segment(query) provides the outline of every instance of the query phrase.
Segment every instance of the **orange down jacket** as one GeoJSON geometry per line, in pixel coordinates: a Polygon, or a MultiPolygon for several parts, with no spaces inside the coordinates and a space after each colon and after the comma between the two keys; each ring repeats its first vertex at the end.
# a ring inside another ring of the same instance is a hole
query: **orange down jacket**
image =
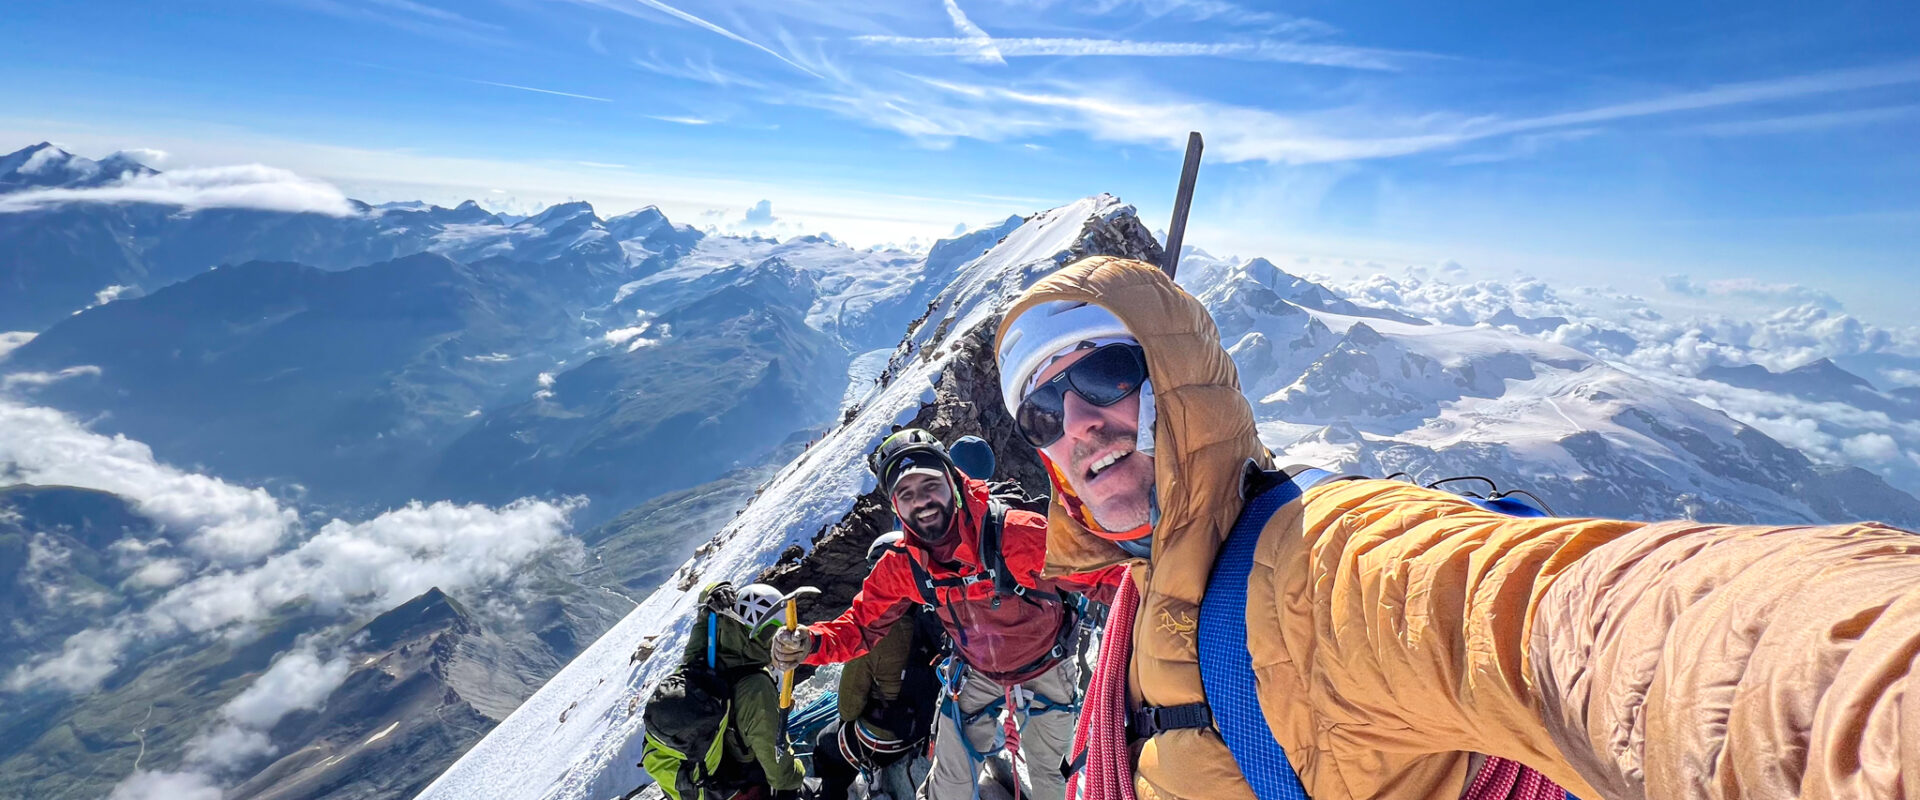
{"type": "MultiPolygon", "coordinates": [[[[1483,511],[1453,495],[1396,482],[1361,480],[1324,484],[1277,512],[1263,531],[1249,585],[1248,628],[1263,714],[1314,799],[1456,800],[1464,788],[1472,752],[1507,757],[1539,770],[1584,800],[1895,797],[1920,793],[1920,549],[1920,537],[1876,524],[1818,527],[1743,527],[1582,519],[1518,519],[1483,511]]],[[[1216,552],[1242,507],[1245,466],[1273,467],[1212,320],[1200,303],[1146,263],[1097,256],[1065,267],[1025,292],[1005,319],[1041,301],[1087,301],[1106,307],[1127,324],[1145,350],[1157,407],[1155,480],[1160,510],[1150,560],[1134,559],[1090,532],[1060,475],[1048,524],[1047,572],[1064,575],[1129,563],[1140,595],[1129,687],[1130,703],[1168,706],[1203,701],[1195,635],[1197,608],[1216,552]]],[[[1175,730],[1136,745],[1136,789],[1142,798],[1251,798],[1231,756],[1212,730],[1175,730]]]]}

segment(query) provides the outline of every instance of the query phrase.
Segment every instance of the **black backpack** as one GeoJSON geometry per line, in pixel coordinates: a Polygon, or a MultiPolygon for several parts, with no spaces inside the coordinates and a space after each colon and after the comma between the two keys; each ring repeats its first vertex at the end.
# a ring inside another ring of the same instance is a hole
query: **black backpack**
{"type": "Polygon", "coordinates": [[[684,663],[658,683],[643,712],[645,739],[641,765],[673,800],[703,800],[710,793],[727,794],[716,774],[724,764],[734,680],[764,670],[750,666],[717,671],[704,662],[684,663]]]}

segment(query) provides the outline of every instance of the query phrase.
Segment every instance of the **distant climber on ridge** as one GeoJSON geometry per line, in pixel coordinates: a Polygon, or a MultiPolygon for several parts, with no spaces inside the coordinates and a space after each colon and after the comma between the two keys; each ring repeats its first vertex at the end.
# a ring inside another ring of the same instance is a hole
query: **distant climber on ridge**
{"type": "Polygon", "coordinates": [[[883,554],[846,612],[835,619],[776,634],[772,651],[776,667],[843,662],[869,652],[916,603],[938,616],[954,645],[955,657],[948,661],[931,771],[919,797],[952,800],[971,797],[984,760],[998,749],[1003,708],[1015,722],[1010,750],[1027,769],[1024,796],[1042,800],[1062,800],[1066,785],[1060,769],[1077,714],[1077,684],[1072,653],[1077,631],[1071,592],[1110,596],[1125,573],[1118,571],[1056,579],[1040,578],[1046,520],[1036,513],[1008,509],[991,500],[985,483],[958,470],[940,441],[924,430],[906,429],[886,439],[871,463],[903,526],[905,549],[883,554]]]}
{"type": "Polygon", "coordinates": [[[1347,480],[1313,471],[1276,472],[1208,311],[1153,264],[1094,256],[1041,279],[1005,313],[996,342],[1004,398],[1022,437],[1040,452],[1055,491],[1043,574],[1060,577],[1128,566],[1085,712],[1090,797],[1439,800],[1560,796],[1547,779],[1585,800],[1910,797],[1919,778],[1920,537],[1879,524],[1773,527],[1503,516],[1455,495],[1388,480],[1347,480]]]}

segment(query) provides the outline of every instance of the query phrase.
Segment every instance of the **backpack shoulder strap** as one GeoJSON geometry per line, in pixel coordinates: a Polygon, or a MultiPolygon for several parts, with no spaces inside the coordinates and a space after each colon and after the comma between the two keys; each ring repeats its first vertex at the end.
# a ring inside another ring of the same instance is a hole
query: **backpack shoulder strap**
{"type": "Polygon", "coordinates": [[[1252,483],[1260,492],[1248,500],[1217,557],[1203,597],[1198,622],[1199,664],[1206,699],[1216,727],[1258,800],[1307,800],[1307,793],[1281,746],[1273,737],[1260,705],[1246,628],[1247,582],[1260,536],[1273,513],[1302,495],[1305,489],[1332,475],[1318,469],[1293,473],[1265,473],[1266,480],[1252,483]]]}
{"type": "Polygon", "coordinates": [[[928,610],[936,609],[939,603],[934,579],[929,572],[912,553],[908,552],[900,553],[907,561],[919,594],[921,606],[928,610]]]}
{"type": "Polygon", "coordinates": [[[1026,588],[1019,584],[1006,562],[1003,547],[1003,536],[1006,516],[1010,508],[998,499],[991,499],[989,504],[980,540],[981,567],[991,577],[997,600],[1002,596],[1023,596],[1026,588]]]}

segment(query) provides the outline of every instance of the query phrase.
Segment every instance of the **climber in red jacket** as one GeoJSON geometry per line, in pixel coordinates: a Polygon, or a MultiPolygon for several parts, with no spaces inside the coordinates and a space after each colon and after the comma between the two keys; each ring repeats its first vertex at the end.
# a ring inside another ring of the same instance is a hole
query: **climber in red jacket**
{"type": "Polygon", "coordinates": [[[980,766],[995,749],[1002,709],[1013,711],[1019,761],[1026,765],[1025,796],[1041,800],[1061,800],[1066,789],[1060,766],[1077,718],[1077,677],[1071,656],[1076,639],[1076,592],[1107,603],[1126,574],[1120,569],[1054,579],[1039,577],[1045,558],[1046,517],[992,502],[986,484],[959,471],[935,436],[912,428],[890,436],[875,455],[874,467],[903,526],[905,549],[883,555],[846,611],[835,619],[776,634],[772,648],[775,668],[841,663],[864,654],[915,603],[937,614],[953,644],[956,663],[947,678],[932,770],[920,797],[946,800],[971,797],[980,766]]]}

